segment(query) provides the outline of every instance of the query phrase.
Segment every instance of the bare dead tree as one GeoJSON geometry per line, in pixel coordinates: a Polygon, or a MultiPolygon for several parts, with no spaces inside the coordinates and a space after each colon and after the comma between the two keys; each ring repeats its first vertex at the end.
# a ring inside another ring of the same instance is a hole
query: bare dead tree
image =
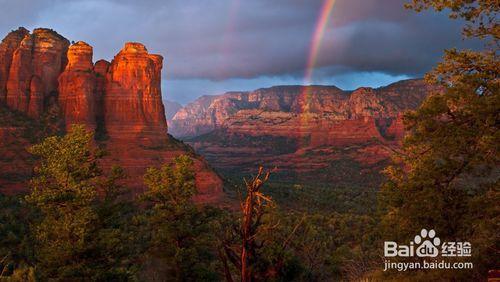
{"type": "Polygon", "coordinates": [[[259,255],[258,252],[263,247],[267,240],[273,240],[269,234],[279,226],[279,222],[272,224],[263,220],[264,216],[268,213],[269,207],[274,205],[272,199],[260,190],[269,179],[271,171],[264,172],[263,167],[259,167],[257,175],[248,180],[244,178],[246,194],[244,198],[240,193],[240,202],[241,216],[238,224],[231,227],[229,237],[222,238],[222,245],[219,254],[224,270],[226,280],[230,282],[234,281],[230,270],[237,270],[242,282],[248,282],[270,278],[280,273],[285,261],[284,253],[299,227],[304,221],[305,217],[303,217],[287,236],[278,245],[281,251],[273,264],[266,269],[255,269],[254,267],[259,255]]]}
{"type": "Polygon", "coordinates": [[[255,256],[256,249],[262,246],[263,242],[259,247],[256,243],[256,237],[262,222],[262,217],[265,212],[265,207],[266,203],[272,203],[271,199],[265,196],[260,190],[262,186],[266,183],[270,175],[269,170],[263,177],[263,167],[260,167],[257,175],[250,181],[245,180],[246,190],[247,194],[244,203],[241,203],[241,209],[243,214],[241,228],[242,243],[240,260],[241,270],[241,281],[246,282],[251,281],[252,273],[249,267],[249,263],[255,256]]]}
{"type": "Polygon", "coordinates": [[[229,261],[240,273],[241,281],[246,282],[254,280],[254,275],[251,268],[251,263],[255,258],[257,250],[263,246],[264,242],[257,243],[257,237],[262,228],[262,219],[266,212],[265,207],[272,203],[271,198],[264,195],[260,190],[270,177],[270,171],[264,173],[263,167],[259,167],[258,174],[249,180],[244,179],[245,183],[246,193],[245,199],[240,198],[241,220],[239,226],[233,226],[233,233],[238,234],[241,239],[241,245],[234,246],[233,242],[229,239],[224,240],[222,244],[222,250],[218,253],[224,267],[225,276],[227,281],[233,281],[230,268],[229,261]]]}

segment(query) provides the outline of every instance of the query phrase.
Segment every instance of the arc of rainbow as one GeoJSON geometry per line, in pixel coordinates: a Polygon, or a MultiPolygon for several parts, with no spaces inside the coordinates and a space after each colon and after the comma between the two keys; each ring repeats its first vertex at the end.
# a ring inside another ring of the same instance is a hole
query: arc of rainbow
{"type": "Polygon", "coordinates": [[[330,18],[330,15],[333,9],[336,0],[324,0],[320,13],[320,15],[317,21],[316,25],[311,42],[309,55],[308,57],[305,74],[304,83],[308,84],[311,83],[312,78],[315,66],[320,49],[325,30],[330,18]]]}
{"type": "Polygon", "coordinates": [[[300,148],[307,147],[306,141],[307,133],[302,127],[306,127],[309,123],[310,116],[306,114],[310,109],[311,96],[310,87],[306,87],[312,83],[312,81],[315,67],[326,28],[328,25],[332,11],[337,0],[324,0],[320,12],[320,14],[317,20],[315,28],[313,33],[304,76],[304,85],[300,94],[301,107],[300,108],[300,129],[299,135],[301,139],[299,143],[300,148]]]}

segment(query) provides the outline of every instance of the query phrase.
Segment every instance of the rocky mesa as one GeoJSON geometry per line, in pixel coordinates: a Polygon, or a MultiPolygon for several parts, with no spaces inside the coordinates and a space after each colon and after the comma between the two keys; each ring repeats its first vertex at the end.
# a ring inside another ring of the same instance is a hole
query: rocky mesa
{"type": "Polygon", "coordinates": [[[376,172],[388,159],[392,148],[399,146],[404,134],[402,119],[402,112],[417,108],[425,97],[437,89],[421,80],[406,80],[375,89],[366,87],[347,92],[333,86],[279,86],[248,92],[232,92],[217,96],[204,96],[178,111],[170,123],[170,132],[189,143],[215,167],[225,174],[230,175],[240,172],[249,172],[260,164],[277,167],[283,177],[297,180],[297,178],[323,180],[327,183],[352,179],[362,182],[367,176],[358,174],[376,172]]]}
{"type": "Polygon", "coordinates": [[[90,130],[95,132],[97,144],[105,147],[109,153],[102,162],[106,168],[119,163],[128,174],[128,184],[137,190],[143,189],[142,176],[147,168],[170,162],[177,156],[183,154],[190,154],[195,161],[196,175],[196,182],[199,193],[196,200],[205,201],[217,201],[222,195],[222,182],[220,178],[201,157],[197,155],[187,146],[168,135],[161,90],[161,72],[163,64],[162,56],[149,53],[143,44],[134,42],[126,43],[122,50],[109,62],[102,59],[93,64],[93,49],[89,44],[79,41],[73,44],[53,30],[38,28],[31,33],[23,27],[7,35],[0,45],[0,103],[3,104],[2,114],[9,117],[1,120],[0,131],[5,138],[1,139],[0,164],[4,170],[11,163],[21,163],[15,177],[8,173],[0,174],[1,192],[16,192],[29,177],[33,163],[26,155],[26,147],[30,144],[22,134],[28,127],[10,121],[20,117],[27,122],[44,120],[55,113],[58,117],[63,131],[68,129],[72,124],[83,124],[90,130]],[[13,142],[19,145],[14,148],[10,146],[13,142]],[[14,142],[16,138],[25,139],[14,142]]]}

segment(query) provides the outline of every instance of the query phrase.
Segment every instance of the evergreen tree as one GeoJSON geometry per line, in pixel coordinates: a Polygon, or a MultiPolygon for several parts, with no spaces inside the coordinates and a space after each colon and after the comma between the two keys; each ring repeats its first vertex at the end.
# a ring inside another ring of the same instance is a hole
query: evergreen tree
{"type": "Polygon", "coordinates": [[[475,263],[473,271],[445,271],[438,275],[449,275],[455,277],[462,275],[472,278],[484,278],[488,269],[495,268],[498,249],[499,209],[499,180],[500,110],[498,40],[500,36],[498,13],[500,6],[496,0],[447,1],[439,0],[414,0],[408,7],[419,11],[432,8],[438,11],[449,10],[451,18],[461,18],[467,22],[464,32],[465,36],[482,39],[485,44],[483,49],[478,51],[468,50],[459,51],[454,49],[446,51],[443,61],[425,77],[429,83],[442,85],[442,91],[433,94],[424,101],[420,108],[405,115],[404,120],[409,133],[404,142],[402,152],[395,157],[396,164],[386,169],[389,180],[384,186],[380,195],[380,205],[382,214],[382,229],[387,239],[407,242],[423,228],[435,229],[440,238],[451,241],[471,241],[473,248],[472,259],[475,263]]]}
{"type": "Polygon", "coordinates": [[[187,156],[183,155],[176,158],[171,165],[165,165],[160,168],[149,168],[146,173],[144,179],[148,189],[142,197],[149,205],[143,218],[150,237],[150,243],[141,277],[149,281],[219,281],[213,241],[212,223],[218,215],[217,209],[198,205],[193,202],[192,197],[196,194],[195,177],[193,167],[193,161],[187,156]]]}
{"type": "Polygon", "coordinates": [[[28,230],[28,220],[31,216],[30,211],[23,203],[20,196],[8,196],[0,193],[0,280],[5,277],[21,276],[28,275],[23,281],[33,281],[34,276],[29,277],[34,268],[30,265],[32,261],[32,249],[30,243],[30,238],[28,230]]]}
{"type": "Polygon", "coordinates": [[[34,240],[34,250],[37,275],[43,280],[51,279],[62,280],[93,280],[126,279],[129,275],[131,251],[125,247],[131,245],[125,224],[127,218],[125,210],[120,202],[118,190],[124,189],[116,183],[123,176],[120,169],[115,167],[107,180],[103,177],[98,161],[102,154],[92,146],[93,135],[86,132],[83,126],[73,126],[69,133],[62,137],[48,137],[41,143],[32,147],[29,151],[40,158],[40,162],[35,171],[36,175],[31,182],[32,191],[26,198],[27,202],[39,211],[39,217],[35,219],[31,227],[34,240]]]}

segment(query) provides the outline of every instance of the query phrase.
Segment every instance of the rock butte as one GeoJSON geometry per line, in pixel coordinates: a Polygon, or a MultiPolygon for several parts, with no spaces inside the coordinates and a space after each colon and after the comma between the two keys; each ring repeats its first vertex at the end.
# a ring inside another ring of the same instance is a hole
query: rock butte
{"type": "MultiPolygon", "coordinates": [[[[124,168],[128,175],[127,184],[137,191],[144,189],[142,177],[148,167],[169,163],[177,156],[190,153],[195,162],[196,182],[199,193],[195,199],[199,201],[217,201],[223,196],[221,179],[207,164],[203,159],[193,153],[190,149],[167,134],[167,126],[161,92],[161,72],[163,61],[162,55],[149,54],[144,44],[132,42],[127,43],[111,62],[100,60],[93,64],[93,51],[90,45],[81,41],[70,45],[69,41],[53,30],[38,28],[31,34],[23,27],[7,35],[0,45],[0,101],[10,109],[24,113],[32,118],[41,119],[50,106],[59,105],[66,129],[73,124],[83,124],[90,130],[95,131],[97,136],[106,136],[97,142],[105,147],[109,153],[102,162],[106,169],[117,163],[124,168]]],[[[29,142],[20,139],[14,149],[6,150],[7,145],[12,145],[19,134],[20,129],[8,126],[0,126],[1,144],[0,166],[4,169],[8,164],[6,154],[13,164],[19,164],[15,173],[24,176],[24,181],[29,176],[32,166],[26,152],[29,142]]],[[[8,174],[1,174],[0,179],[0,188],[2,192],[15,192],[27,185],[20,180],[16,181],[8,174]]]]}

